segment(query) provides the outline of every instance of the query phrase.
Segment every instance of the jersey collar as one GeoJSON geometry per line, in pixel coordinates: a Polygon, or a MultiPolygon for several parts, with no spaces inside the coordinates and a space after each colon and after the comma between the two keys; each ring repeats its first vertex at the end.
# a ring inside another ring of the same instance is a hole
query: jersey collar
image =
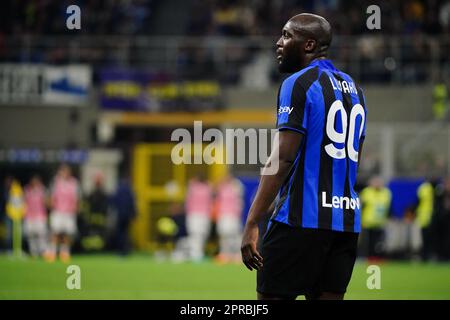
{"type": "Polygon", "coordinates": [[[324,69],[337,70],[331,61],[332,60],[326,59],[316,59],[312,61],[308,66],[317,66],[322,69],[324,69]]]}

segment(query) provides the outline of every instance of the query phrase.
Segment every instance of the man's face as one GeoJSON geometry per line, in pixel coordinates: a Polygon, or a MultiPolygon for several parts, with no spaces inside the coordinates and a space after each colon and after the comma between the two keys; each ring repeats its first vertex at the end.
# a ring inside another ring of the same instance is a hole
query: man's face
{"type": "Polygon", "coordinates": [[[31,181],[31,185],[33,186],[37,186],[40,185],[40,179],[38,177],[34,176],[31,181]]]}
{"type": "Polygon", "coordinates": [[[64,167],[61,167],[59,173],[62,178],[65,179],[69,178],[71,174],[70,168],[66,166],[62,166],[64,167]]]}
{"type": "Polygon", "coordinates": [[[277,48],[276,52],[277,56],[278,64],[279,71],[285,73],[292,73],[300,70],[303,66],[304,54],[303,46],[304,42],[294,30],[291,22],[289,20],[282,30],[282,34],[276,44],[277,48]]]}

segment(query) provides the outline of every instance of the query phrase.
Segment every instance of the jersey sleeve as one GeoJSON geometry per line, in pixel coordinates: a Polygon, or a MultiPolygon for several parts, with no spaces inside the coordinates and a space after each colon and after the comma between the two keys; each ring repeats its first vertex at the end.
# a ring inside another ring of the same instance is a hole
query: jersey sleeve
{"type": "Polygon", "coordinates": [[[287,78],[282,84],[279,90],[278,98],[277,119],[277,129],[281,131],[284,130],[292,130],[304,134],[307,132],[307,123],[306,110],[307,100],[306,93],[297,78],[287,78]]]}

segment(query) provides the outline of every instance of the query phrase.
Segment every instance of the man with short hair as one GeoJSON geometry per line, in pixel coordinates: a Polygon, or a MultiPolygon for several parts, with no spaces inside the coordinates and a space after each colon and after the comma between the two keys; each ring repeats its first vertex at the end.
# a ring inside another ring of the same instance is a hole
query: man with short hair
{"type": "Polygon", "coordinates": [[[354,189],[359,161],[365,134],[366,112],[365,101],[361,90],[350,76],[337,69],[326,57],[332,38],[331,27],[325,18],[312,14],[300,14],[293,17],[287,22],[277,43],[277,55],[279,71],[293,74],[283,81],[278,93],[277,126],[279,131],[266,168],[278,163],[278,171],[272,175],[262,175],[258,190],[249,212],[242,240],[241,250],[243,262],[250,270],[257,269],[257,285],[258,299],[294,299],[300,295],[305,295],[307,299],[342,299],[350,280],[356,256],[358,235],[360,231],[360,200],[354,189]],[[261,253],[257,249],[258,225],[278,193],[278,197],[267,231],[262,240],[261,253]]]}

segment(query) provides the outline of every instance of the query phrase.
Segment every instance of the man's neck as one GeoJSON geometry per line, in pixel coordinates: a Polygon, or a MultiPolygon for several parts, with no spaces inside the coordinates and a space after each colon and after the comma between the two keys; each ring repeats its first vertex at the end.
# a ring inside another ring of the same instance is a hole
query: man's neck
{"type": "Polygon", "coordinates": [[[314,61],[317,60],[326,60],[327,58],[327,57],[323,55],[318,55],[320,56],[316,56],[308,57],[305,62],[305,63],[302,67],[302,69],[306,67],[314,61]]]}

